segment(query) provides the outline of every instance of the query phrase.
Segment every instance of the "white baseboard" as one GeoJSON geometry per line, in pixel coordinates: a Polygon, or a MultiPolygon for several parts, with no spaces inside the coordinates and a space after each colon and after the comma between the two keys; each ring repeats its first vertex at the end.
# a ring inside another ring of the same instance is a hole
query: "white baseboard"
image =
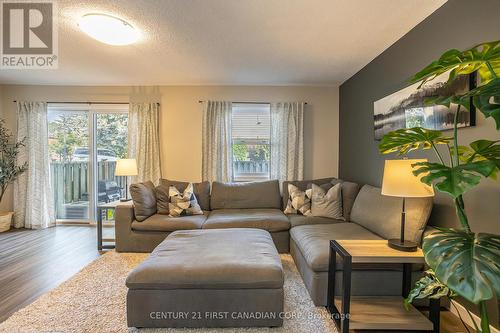
{"type": "MultiPolygon", "coordinates": [[[[474,324],[473,324],[471,319],[464,306],[457,302],[453,300],[450,301],[453,303],[450,307],[450,312],[454,314],[454,315],[458,317],[460,315],[464,322],[470,326],[470,327],[474,328],[474,324]]],[[[479,328],[480,325],[480,317],[479,317],[473,313],[471,313],[471,314],[479,328]]],[[[500,333],[500,330],[499,330],[494,327],[490,325],[490,329],[491,333],[500,333]]]]}

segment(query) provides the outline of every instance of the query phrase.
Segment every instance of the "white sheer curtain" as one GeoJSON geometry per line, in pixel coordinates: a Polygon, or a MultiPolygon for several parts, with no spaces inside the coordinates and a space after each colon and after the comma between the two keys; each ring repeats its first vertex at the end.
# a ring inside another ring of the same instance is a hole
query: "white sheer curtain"
{"type": "Polygon", "coordinates": [[[203,103],[203,119],[202,142],[202,179],[205,181],[213,181],[232,182],[232,146],[231,133],[232,103],[221,101],[207,101],[203,103]]]}
{"type": "Polygon", "coordinates": [[[280,102],[280,103],[271,103],[271,170],[270,168],[271,179],[277,179],[281,181],[288,180],[303,180],[303,119],[304,103],[300,102],[280,102]]]}
{"type": "Polygon", "coordinates": [[[17,158],[18,165],[27,163],[28,167],[27,171],[19,176],[14,183],[14,209],[15,213],[14,222],[14,227],[19,228],[23,227],[33,229],[46,228],[55,224],[55,217],[53,195],[51,187],[49,158],[48,147],[48,135],[47,104],[42,102],[18,102],[17,107],[18,124],[17,125],[17,138],[19,141],[25,139],[25,145],[21,148],[17,158]]]}
{"type": "Polygon", "coordinates": [[[129,135],[128,134],[129,145],[128,152],[129,158],[135,158],[137,162],[138,174],[133,180],[135,182],[141,182],[149,180],[157,184],[161,177],[160,154],[159,131],[159,115],[160,105],[157,103],[151,103],[130,103],[129,108],[129,117],[128,121],[129,135]]]}

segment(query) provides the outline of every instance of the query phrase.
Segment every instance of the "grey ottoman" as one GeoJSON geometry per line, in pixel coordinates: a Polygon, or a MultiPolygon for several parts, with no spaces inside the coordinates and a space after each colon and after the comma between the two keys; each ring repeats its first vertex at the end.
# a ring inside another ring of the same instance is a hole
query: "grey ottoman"
{"type": "Polygon", "coordinates": [[[126,281],[128,289],[127,302],[127,321],[129,327],[224,327],[281,326],[284,294],[283,289],[284,276],[281,261],[270,234],[266,231],[257,229],[214,229],[212,230],[195,230],[177,231],[171,234],[152,252],[150,256],[130,273],[126,281]]]}

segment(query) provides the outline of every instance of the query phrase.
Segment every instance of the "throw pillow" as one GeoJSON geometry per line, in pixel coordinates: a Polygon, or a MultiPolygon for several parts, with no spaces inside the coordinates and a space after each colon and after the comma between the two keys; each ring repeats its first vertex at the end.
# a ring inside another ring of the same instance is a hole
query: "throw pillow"
{"type": "Polygon", "coordinates": [[[194,184],[190,183],[182,193],[174,186],[170,186],[169,191],[170,202],[169,203],[169,216],[174,217],[184,216],[189,215],[202,215],[203,213],[194,194],[193,185],[194,184]]]}
{"type": "Polygon", "coordinates": [[[130,187],[130,193],[133,201],[134,207],[134,211],[135,219],[140,222],[155,214],[157,211],[156,196],[154,184],[150,181],[145,181],[147,182],[131,184],[130,187]]]}
{"type": "Polygon", "coordinates": [[[325,217],[335,219],[343,219],[342,200],[342,196],[341,185],[342,184],[338,183],[326,191],[323,187],[312,184],[312,188],[311,209],[312,216],[325,217]]]}
{"type": "Polygon", "coordinates": [[[160,184],[160,185],[156,187],[157,207],[157,213],[159,214],[168,215],[169,213],[169,205],[170,201],[169,190],[170,186],[166,186],[162,184],[160,184]]]}
{"type": "MultiPolygon", "coordinates": [[[[168,214],[169,195],[168,195],[170,186],[174,186],[181,192],[183,192],[190,182],[165,179],[160,179],[159,186],[157,186],[157,191],[158,209],[160,214],[168,214]]],[[[198,183],[192,182],[195,195],[200,206],[204,211],[210,211],[210,182],[205,181],[198,183]]]]}
{"type": "Polygon", "coordinates": [[[310,189],[303,191],[299,190],[299,188],[291,184],[288,184],[288,189],[289,197],[287,205],[284,211],[285,214],[301,214],[306,216],[311,215],[311,196],[312,190],[310,189]]]}

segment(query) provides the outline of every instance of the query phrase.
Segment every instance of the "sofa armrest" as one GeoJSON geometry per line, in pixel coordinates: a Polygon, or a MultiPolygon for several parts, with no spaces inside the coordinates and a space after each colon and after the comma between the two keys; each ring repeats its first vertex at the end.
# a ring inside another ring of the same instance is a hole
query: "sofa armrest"
{"type": "Polygon", "coordinates": [[[131,225],[135,219],[133,203],[131,201],[118,204],[115,209],[115,230],[116,248],[119,249],[124,241],[126,242],[132,229],[131,225]]]}

